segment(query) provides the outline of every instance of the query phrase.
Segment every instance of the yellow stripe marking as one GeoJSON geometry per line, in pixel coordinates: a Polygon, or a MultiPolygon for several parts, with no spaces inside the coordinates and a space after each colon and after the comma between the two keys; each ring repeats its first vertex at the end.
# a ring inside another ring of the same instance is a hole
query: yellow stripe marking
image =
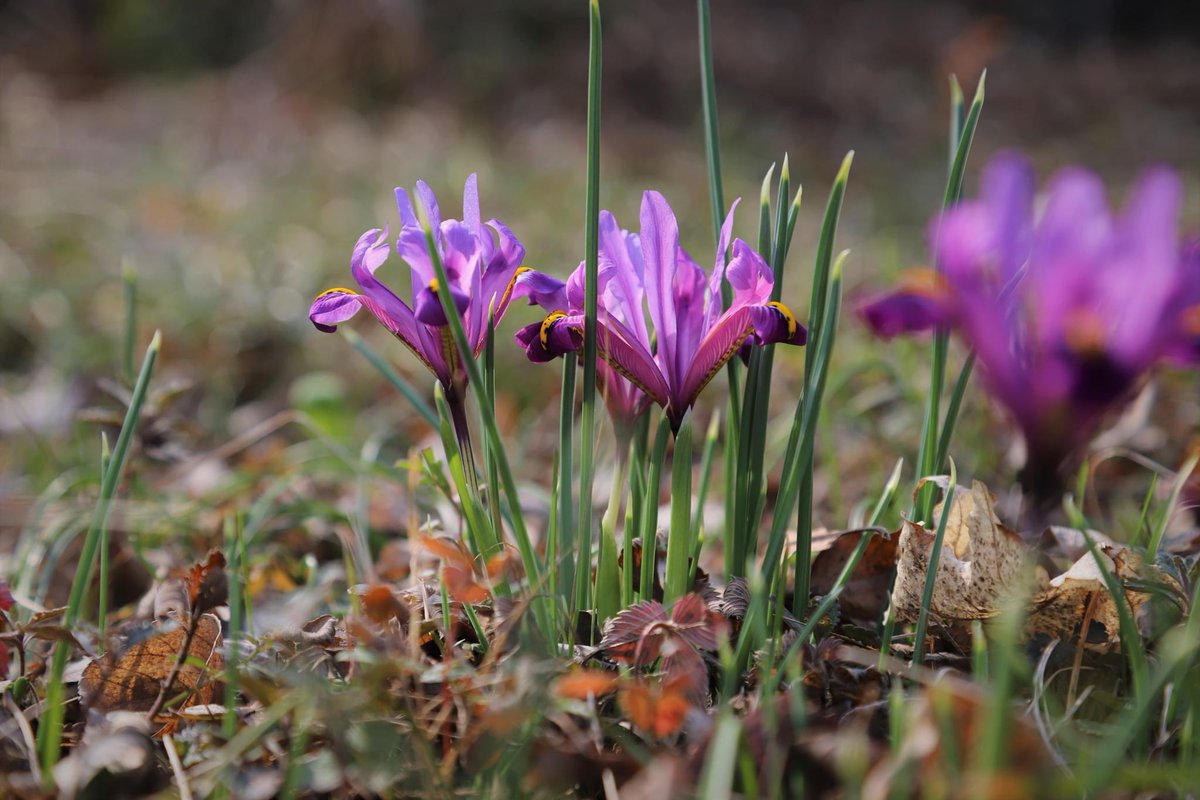
{"type": "Polygon", "coordinates": [[[548,346],[548,339],[549,331],[555,322],[567,316],[566,312],[560,311],[554,311],[546,317],[541,325],[539,332],[539,340],[544,348],[548,346]]]}
{"type": "Polygon", "coordinates": [[[350,289],[339,287],[333,287],[322,292],[315,298],[318,300],[329,295],[339,293],[353,296],[357,296],[358,293],[350,289]]]}
{"type": "Polygon", "coordinates": [[[783,303],[776,301],[770,301],[767,305],[775,310],[783,316],[786,321],[789,338],[795,335],[798,325],[797,321],[788,307],[783,303]]]}
{"type": "Polygon", "coordinates": [[[496,304],[495,308],[504,308],[509,301],[514,290],[517,279],[524,273],[534,271],[531,267],[525,266],[521,266],[516,269],[500,299],[500,301],[496,304]]]}

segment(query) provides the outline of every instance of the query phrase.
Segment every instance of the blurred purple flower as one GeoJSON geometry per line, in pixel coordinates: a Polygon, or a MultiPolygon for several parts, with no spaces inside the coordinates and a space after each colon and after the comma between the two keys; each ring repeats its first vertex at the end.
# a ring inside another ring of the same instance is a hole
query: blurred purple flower
{"type": "MultiPolygon", "coordinates": [[[[675,430],[703,388],[743,344],[805,343],[806,332],[784,304],[769,301],[773,283],[773,273],[762,257],[739,238],[732,243],[732,258],[725,264],[732,228],[733,208],[723,225],[713,271],[709,276],[680,246],[676,217],[661,194],[647,190],[642,199],[640,236],[621,229],[609,211],[600,214],[598,353],[611,369],[605,381],[610,410],[616,405],[620,413],[637,415],[649,400],[665,408],[675,430]],[[726,278],[734,290],[730,308],[722,309],[721,285],[726,278]],[[633,385],[618,390],[617,374],[633,385]],[[647,323],[644,307],[648,305],[653,337],[647,323]]],[[[583,265],[566,284],[535,271],[520,276],[516,291],[552,312],[541,322],[523,328],[516,336],[531,360],[539,362],[581,349],[583,342],[583,265]]]]}
{"type": "MultiPolygon", "coordinates": [[[[436,291],[438,286],[425,235],[406,190],[397,187],[395,193],[401,224],[395,251],[409,266],[413,304],[411,308],[375,275],[391,253],[387,229],[370,229],[359,238],[350,260],[351,272],[362,292],[336,287],[320,294],[312,304],[309,318],[319,330],[330,332],[365,307],[433,372],[449,394],[458,394],[467,378],[436,291]]],[[[449,290],[463,321],[467,339],[478,356],[486,343],[489,312],[499,322],[511,301],[516,276],[528,268],[519,267],[526,251],[510,230],[498,220],[481,223],[476,175],[469,176],[464,187],[463,220],[442,220],[435,195],[424,181],[417,182],[416,193],[427,214],[450,285],[449,290]]]]}
{"type": "Polygon", "coordinates": [[[1200,363],[1200,250],[1184,256],[1177,229],[1182,186],[1174,173],[1166,169],[1150,170],[1141,177],[1119,217],[1110,212],[1103,185],[1096,175],[1078,168],[1061,171],[1050,184],[1042,213],[1034,218],[1035,183],[1031,166],[1015,153],[994,157],[983,173],[980,197],[949,210],[929,228],[938,272],[920,271],[896,291],[862,305],[858,312],[877,334],[885,336],[940,327],[954,328],[977,354],[992,395],[1007,407],[1026,438],[1027,462],[1021,479],[1031,491],[1057,491],[1055,476],[1073,451],[1087,443],[1107,412],[1131,398],[1152,365],[1163,359],[1200,363]]]}

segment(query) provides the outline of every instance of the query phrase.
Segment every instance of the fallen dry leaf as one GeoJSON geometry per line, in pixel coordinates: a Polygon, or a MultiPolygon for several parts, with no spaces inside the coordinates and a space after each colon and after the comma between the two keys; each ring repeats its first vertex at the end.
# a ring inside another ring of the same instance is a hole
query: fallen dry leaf
{"type": "Polygon", "coordinates": [[[864,535],[871,538],[860,561],[848,580],[838,600],[843,619],[872,624],[880,620],[885,607],[888,587],[897,564],[898,538],[895,534],[887,537],[863,531],[850,531],[839,535],[828,541],[813,561],[811,569],[811,586],[814,594],[827,595],[833,588],[837,579],[864,535]]]}
{"type": "Polygon", "coordinates": [[[190,608],[201,613],[206,612],[226,603],[228,598],[228,579],[225,572],[226,560],[222,552],[215,549],[209,552],[205,561],[194,564],[186,575],[186,584],[190,608]]]}
{"type": "Polygon", "coordinates": [[[407,623],[410,615],[409,608],[399,600],[391,587],[383,584],[372,584],[365,589],[362,596],[363,609],[368,618],[379,624],[385,624],[392,619],[396,619],[402,623],[407,623]]]}
{"type": "MultiPolygon", "coordinates": [[[[85,668],[80,685],[80,692],[86,707],[96,711],[149,711],[159,695],[162,682],[168,678],[178,658],[187,634],[186,627],[171,622],[172,627],[132,646],[118,654],[112,653],[93,661],[85,668]]],[[[200,617],[188,653],[188,661],[182,665],[174,682],[167,692],[167,698],[186,692],[191,693],[181,706],[214,703],[220,683],[209,675],[223,667],[221,626],[217,616],[206,614],[200,617]],[[194,663],[193,659],[204,664],[203,669],[194,663]]]]}
{"type": "MultiPolygon", "coordinates": [[[[420,539],[420,544],[442,562],[442,576],[449,594],[453,599],[463,603],[475,604],[483,602],[491,596],[491,590],[477,575],[476,562],[469,552],[459,543],[443,537],[425,536],[420,539]]],[[[501,552],[488,564],[489,574],[493,568],[498,572],[502,571],[507,563],[507,554],[501,552]]]]}
{"type": "Polygon", "coordinates": [[[621,706],[635,726],[660,738],[672,734],[680,729],[692,704],[688,697],[690,690],[688,676],[682,675],[657,684],[642,680],[631,682],[621,689],[619,696],[621,706]]]}
{"type": "Polygon", "coordinates": [[[576,670],[561,677],[555,682],[553,692],[557,696],[569,699],[582,700],[587,700],[591,697],[598,697],[611,691],[615,687],[618,676],[614,673],[604,672],[596,670],[576,670]]]}
{"type": "MultiPolygon", "coordinates": [[[[970,491],[958,486],[952,496],[938,565],[930,610],[935,618],[953,620],[985,619],[998,614],[1006,590],[1012,585],[1024,563],[1028,549],[1019,536],[1002,525],[995,512],[993,497],[983,484],[975,481],[970,491]]],[[[891,604],[899,621],[914,621],[918,616],[938,520],[944,511],[944,502],[934,510],[934,522],[928,527],[906,520],[902,526],[898,544],[897,574],[891,604]]]]}
{"type": "MultiPolygon", "coordinates": [[[[1096,557],[1087,552],[1065,572],[1050,580],[1048,586],[1034,597],[1027,623],[1027,629],[1057,637],[1078,637],[1079,628],[1086,620],[1088,627],[1083,638],[1083,646],[1106,649],[1120,641],[1119,610],[1106,585],[1096,557]]],[[[1121,583],[1139,577],[1140,557],[1129,549],[1112,545],[1099,545],[1097,554],[1121,583]]],[[[1137,619],[1150,596],[1143,592],[1125,589],[1125,598],[1137,619]]]]}

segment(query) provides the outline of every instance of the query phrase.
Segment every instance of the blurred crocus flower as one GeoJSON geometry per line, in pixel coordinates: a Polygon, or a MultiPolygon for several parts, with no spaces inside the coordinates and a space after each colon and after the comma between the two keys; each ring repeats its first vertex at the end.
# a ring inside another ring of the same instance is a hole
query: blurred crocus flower
{"type": "Polygon", "coordinates": [[[985,167],[979,199],[960,204],[932,223],[930,231],[937,270],[915,271],[897,291],[866,303],[858,312],[873,330],[883,336],[941,327],[955,329],[978,355],[991,395],[1008,408],[1025,437],[1028,459],[1021,479],[1027,490],[1049,499],[1059,490],[1058,473],[1071,454],[1090,440],[1106,413],[1131,398],[1152,365],[1162,360],[1200,363],[1200,254],[1184,255],[1177,228],[1182,189],[1176,174],[1161,168],[1143,174],[1119,216],[1110,212],[1103,184],[1096,175],[1078,168],[1061,171],[1050,184],[1041,214],[1034,213],[1035,182],[1031,166],[1016,154],[1002,154],[985,167]]]}
{"type": "MultiPolygon", "coordinates": [[[[640,401],[633,388],[665,409],[675,430],[703,388],[744,344],[805,343],[806,332],[785,305],[770,300],[774,274],[761,256],[739,238],[732,243],[732,256],[726,266],[725,256],[730,246],[733,209],[722,227],[714,268],[709,275],[680,247],[677,220],[662,194],[647,190],[642,199],[640,236],[622,230],[611,213],[600,213],[598,354],[613,370],[632,384],[624,398],[633,409],[640,401]],[[730,308],[722,308],[721,285],[727,278],[734,292],[730,308]],[[646,323],[645,306],[653,329],[646,323]]],[[[552,312],[543,321],[523,328],[516,337],[532,361],[543,361],[582,349],[584,325],[582,273],[578,270],[567,285],[534,271],[520,276],[517,291],[552,312]]]]}
{"type": "MultiPolygon", "coordinates": [[[[395,252],[406,262],[411,276],[412,308],[376,276],[392,250],[387,229],[370,229],[359,238],[350,260],[351,273],[362,291],[335,287],[320,294],[312,304],[309,316],[316,328],[330,333],[365,307],[433,372],[451,397],[460,397],[467,378],[437,294],[438,285],[424,232],[407,191],[398,187],[395,191],[401,224],[395,252]]],[[[427,215],[449,282],[448,289],[461,316],[467,338],[478,356],[486,343],[489,315],[501,319],[512,299],[515,278],[523,269],[520,265],[526,251],[512,232],[500,221],[481,222],[476,177],[473,173],[464,186],[463,219],[442,220],[436,198],[427,184],[418,181],[415,192],[427,215]]]]}

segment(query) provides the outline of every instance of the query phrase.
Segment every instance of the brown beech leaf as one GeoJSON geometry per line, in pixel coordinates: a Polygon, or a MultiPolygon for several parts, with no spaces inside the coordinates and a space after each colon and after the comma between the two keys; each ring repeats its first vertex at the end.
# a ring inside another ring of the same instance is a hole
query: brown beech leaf
{"type": "MultiPolygon", "coordinates": [[[[1084,638],[1084,646],[1106,650],[1120,641],[1119,610],[1105,583],[1097,558],[1087,552],[1067,570],[1050,581],[1044,590],[1035,595],[1026,625],[1029,630],[1057,637],[1078,637],[1080,624],[1088,623],[1084,638]]],[[[1104,561],[1108,570],[1121,582],[1138,578],[1142,564],[1140,556],[1127,548],[1111,545],[1098,545],[1097,556],[1104,561]]],[[[1149,598],[1149,594],[1126,588],[1125,597],[1136,618],[1140,618],[1142,610],[1149,598]]]]}
{"type": "MultiPolygon", "coordinates": [[[[169,623],[172,627],[138,643],[118,654],[112,653],[93,661],[85,668],[80,685],[81,697],[88,708],[101,712],[120,711],[148,712],[158,697],[162,684],[170,675],[185,641],[187,630],[184,624],[169,623]]],[[[167,697],[171,698],[186,691],[191,693],[181,707],[214,702],[221,684],[209,675],[223,667],[221,625],[216,615],[206,614],[200,617],[188,651],[188,660],[181,667],[173,684],[167,689],[167,697]],[[204,668],[197,666],[194,661],[204,664],[204,668]]]]}
{"type": "Polygon", "coordinates": [[[632,682],[622,688],[619,697],[620,705],[635,726],[660,738],[672,734],[681,728],[688,711],[694,706],[689,698],[689,687],[685,675],[658,683],[642,680],[632,682]]]}
{"type": "Polygon", "coordinates": [[[362,596],[363,609],[367,617],[376,623],[384,624],[395,618],[402,623],[406,623],[410,615],[409,608],[399,600],[391,587],[384,584],[372,584],[365,589],[362,596]]]}
{"type": "Polygon", "coordinates": [[[554,684],[553,693],[559,697],[578,700],[587,700],[591,697],[598,697],[612,691],[616,684],[618,677],[615,673],[605,672],[597,670],[575,670],[559,678],[554,684]]]}
{"type": "Polygon", "coordinates": [[[873,623],[881,618],[886,602],[889,583],[897,562],[898,536],[894,533],[888,537],[860,531],[853,531],[837,535],[813,560],[811,571],[812,590],[815,594],[826,595],[831,592],[837,579],[863,536],[871,536],[861,560],[849,578],[838,600],[843,618],[873,623]]]}
{"type": "MultiPolygon", "coordinates": [[[[475,559],[457,542],[443,537],[425,536],[420,539],[422,546],[438,558],[442,563],[442,574],[448,592],[453,599],[459,602],[474,604],[484,602],[491,594],[491,589],[481,581],[477,572],[475,559]]],[[[495,564],[489,562],[489,569],[494,568],[498,573],[503,571],[507,562],[503,553],[497,556],[495,564]]]]}
{"type": "Polygon", "coordinates": [[[919,523],[904,521],[898,541],[897,575],[891,602],[900,622],[914,621],[918,617],[931,552],[941,514],[948,513],[945,536],[936,573],[930,611],[935,617],[944,620],[966,620],[990,618],[998,613],[1005,593],[1017,577],[1029,550],[1018,535],[1003,526],[996,514],[992,495],[982,483],[975,481],[970,491],[957,487],[947,511],[941,503],[935,510],[933,523],[927,528],[919,523]]]}

